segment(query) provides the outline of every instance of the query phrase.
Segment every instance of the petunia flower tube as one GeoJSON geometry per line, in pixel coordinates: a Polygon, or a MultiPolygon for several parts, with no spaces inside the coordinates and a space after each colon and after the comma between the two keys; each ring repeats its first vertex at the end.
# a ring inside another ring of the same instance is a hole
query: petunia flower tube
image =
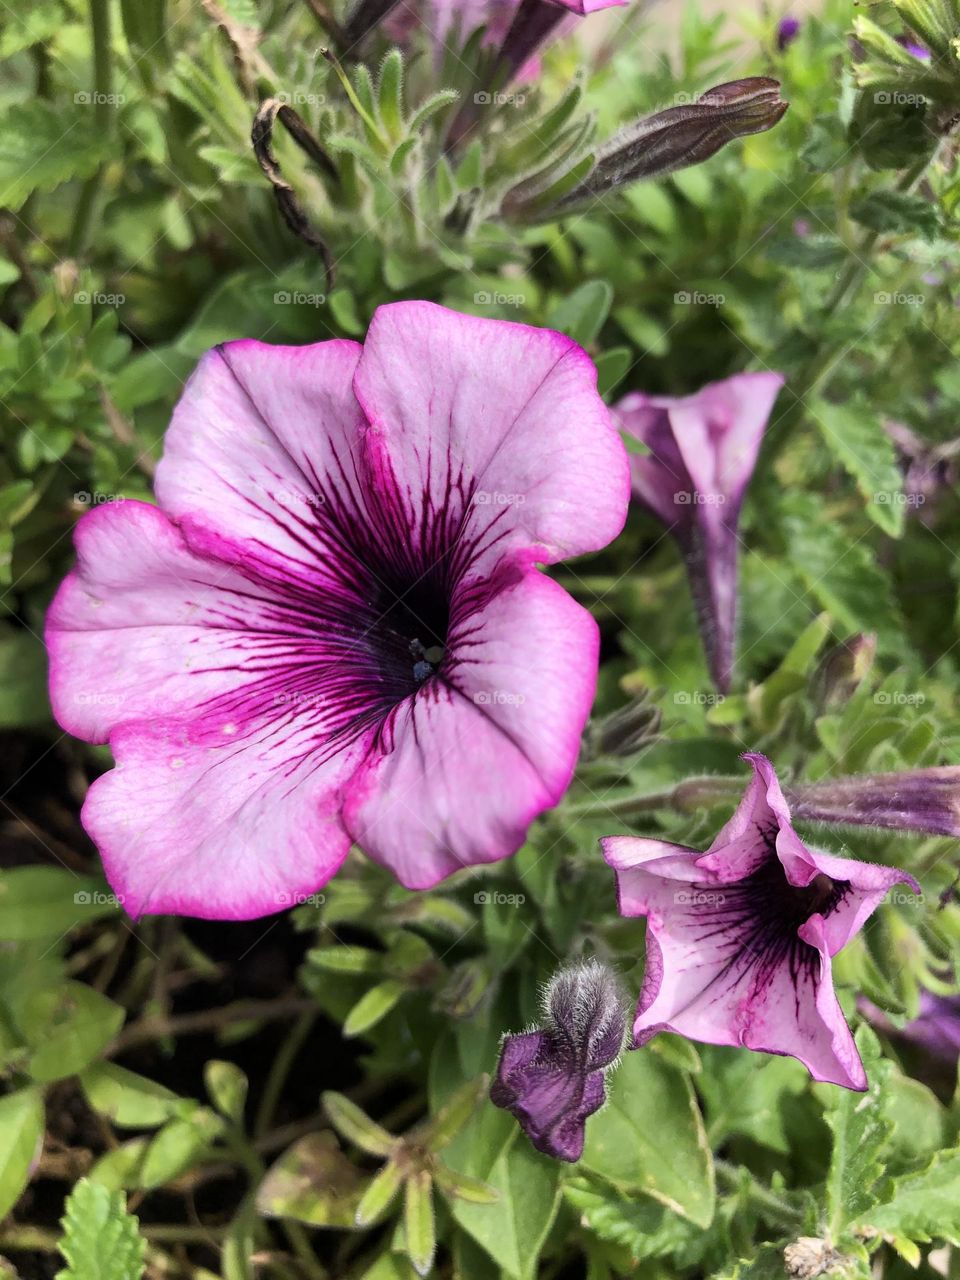
{"type": "Polygon", "coordinates": [[[604,857],[616,873],[620,914],[647,917],[646,970],[633,1028],[635,1045],[640,1046],[660,1031],[672,1031],[706,1043],[736,1046],[799,1058],[815,1078],[861,1091],[867,1087],[864,1068],[833,988],[831,959],[856,935],[893,885],[905,881],[919,894],[917,883],[901,870],[835,856],[806,846],[796,833],[774,769],[767,757],[750,752],[744,756],[755,771],[739,807],[705,853],[653,839],[614,836],[601,841],[604,857]]]}
{"type": "Polygon", "coordinates": [[[605,1103],[605,1071],[615,1063],[622,1047],[625,1028],[624,1010],[615,977],[602,963],[594,959],[561,968],[552,978],[544,994],[544,1028],[505,1036],[495,1079],[490,1090],[491,1101],[513,1114],[536,1149],[545,1154],[571,1163],[579,1159],[583,1151],[586,1120],[605,1103]]]}
{"type": "Polygon", "coordinates": [[[733,672],[737,609],[738,526],[744,495],[754,469],[762,437],[784,379],[778,372],[743,373],[703,387],[697,394],[679,398],[630,393],[613,408],[624,430],[642,442],[650,453],[631,457],[633,495],[668,526],[684,554],[712,679],[721,691],[728,690],[733,672]]]}
{"type": "Polygon", "coordinates": [[[157,474],[158,507],[131,501],[96,508],[76,530],[77,564],[52,602],[47,625],[53,707],[62,727],[89,742],[110,742],[117,766],[92,785],[82,812],[112,885],[132,915],[165,912],[230,920],[263,916],[314,892],[331,879],[354,841],[410,889],[428,888],[461,867],[493,862],[517,850],[533,817],[557,802],[569,783],[595,689],[599,635],[592,617],[537,567],[606,545],[624,524],[629,484],[626,456],[596,387],[596,369],[581,348],[562,335],[513,323],[464,316],[427,302],[401,302],[377,310],[363,345],[337,340],[297,348],[238,340],[205,355],[176,407],[157,474]]]}

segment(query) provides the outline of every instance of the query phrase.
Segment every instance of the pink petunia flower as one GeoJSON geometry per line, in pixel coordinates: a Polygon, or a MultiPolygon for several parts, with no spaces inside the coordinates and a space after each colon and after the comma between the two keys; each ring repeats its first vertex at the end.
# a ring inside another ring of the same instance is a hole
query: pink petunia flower
{"type": "Polygon", "coordinates": [[[468,317],[425,302],[400,302],[377,310],[364,344],[336,340],[298,348],[234,341],[205,355],[175,410],[157,476],[158,507],[130,501],[94,509],[77,526],[78,563],[50,607],[47,632],[54,710],[63,728],[91,742],[109,742],[118,764],[89,790],[82,819],[101,852],[108,877],[131,914],[171,912],[242,920],[267,914],[316,891],[336,872],[354,841],[409,888],[428,888],[460,867],[501,860],[518,849],[533,818],[557,802],[569,783],[595,687],[599,635],[592,617],[536,566],[605,546],[622,528],[628,497],[628,466],[587,355],[567,337],[518,324],[468,317]]]}
{"type": "Polygon", "coordinates": [[[647,446],[650,454],[631,457],[633,495],[668,526],[685,557],[711,674],[718,689],[728,690],[733,670],[737,608],[738,525],[741,507],[773,405],[785,380],[779,372],[743,373],[706,386],[689,397],[650,396],[637,392],[627,395],[613,408],[624,429],[647,446]]]}
{"type": "Polygon", "coordinates": [[[862,1091],[866,1086],[865,1070],[833,989],[831,960],[862,927],[894,883],[906,882],[919,894],[917,883],[901,870],[839,857],[806,847],[795,831],[774,768],[763,755],[745,754],[755,773],[738,808],[705,853],[653,839],[610,837],[601,842],[606,861],[616,870],[620,914],[647,917],[646,972],[634,1023],[634,1042],[638,1047],[660,1031],[673,1031],[696,1040],[797,1057],[817,1079],[862,1091]]]}

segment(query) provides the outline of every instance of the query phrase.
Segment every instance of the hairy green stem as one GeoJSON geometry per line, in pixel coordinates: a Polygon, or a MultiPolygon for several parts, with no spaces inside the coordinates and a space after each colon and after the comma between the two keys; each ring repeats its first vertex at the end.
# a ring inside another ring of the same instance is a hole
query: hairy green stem
{"type": "MultiPolygon", "coordinates": [[[[747,1190],[751,1199],[770,1221],[778,1223],[788,1230],[797,1228],[803,1223],[803,1214],[751,1177],[747,1190]]],[[[715,1169],[718,1177],[734,1190],[741,1186],[742,1167],[732,1164],[720,1159],[715,1159],[715,1169]]]]}
{"type": "Polygon", "coordinates": [[[253,1132],[255,1139],[259,1139],[268,1131],[282,1091],[294,1061],[316,1021],[318,1015],[316,1009],[309,1009],[302,1013],[286,1036],[272,1063],[257,1111],[253,1132]]]}
{"type": "MultiPolygon", "coordinates": [[[[115,106],[112,100],[112,76],[110,0],[88,0],[89,6],[93,59],[94,119],[98,133],[108,136],[113,132],[115,106]]],[[[70,257],[80,257],[86,251],[98,204],[104,168],[102,164],[83,185],[76,209],[68,247],[70,257]]]]}
{"type": "Polygon", "coordinates": [[[705,776],[685,780],[669,790],[637,795],[619,795],[607,800],[597,800],[571,805],[565,810],[568,815],[574,817],[593,816],[612,816],[625,817],[667,809],[688,813],[736,798],[744,789],[744,777],[705,776]]]}

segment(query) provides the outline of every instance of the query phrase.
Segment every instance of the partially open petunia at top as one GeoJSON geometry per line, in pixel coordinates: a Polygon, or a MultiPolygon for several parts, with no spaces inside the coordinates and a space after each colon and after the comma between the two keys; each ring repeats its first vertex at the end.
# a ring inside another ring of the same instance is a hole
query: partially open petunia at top
{"type": "Polygon", "coordinates": [[[458,314],[428,303],[407,301],[378,309],[364,344],[336,340],[298,348],[234,341],[205,355],[174,412],[157,476],[158,507],[131,501],[100,507],[83,518],[76,533],[78,560],[47,617],[53,706],[62,727],[91,742],[109,742],[118,764],[90,788],[82,819],[101,852],[108,877],[130,914],[169,912],[235,920],[268,914],[321,888],[337,870],[353,841],[411,888],[427,888],[460,867],[502,859],[517,850],[533,817],[559,800],[571,776],[596,683],[598,633],[592,617],[536,566],[605,546],[622,528],[629,493],[626,456],[595,386],[595,366],[574,342],[553,332],[458,314]]]}
{"type": "Polygon", "coordinates": [[[901,870],[839,857],[806,846],[795,831],[773,766],[762,754],[746,754],[755,773],[738,808],[705,853],[653,839],[610,837],[601,842],[606,860],[616,871],[620,914],[647,917],[646,972],[634,1023],[634,1042],[638,1047],[660,1031],[671,1031],[711,1044],[732,1045],[799,1058],[815,1078],[862,1091],[867,1085],[864,1068],[833,988],[831,960],[859,931],[893,885],[904,881],[919,893],[915,880],[901,870]]]}

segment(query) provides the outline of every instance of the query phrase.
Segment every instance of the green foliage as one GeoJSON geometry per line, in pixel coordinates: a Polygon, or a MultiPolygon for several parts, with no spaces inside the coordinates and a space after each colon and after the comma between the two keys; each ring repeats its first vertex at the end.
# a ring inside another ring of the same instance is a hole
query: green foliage
{"type": "Polygon", "coordinates": [[[86,1179],[81,1179],[68,1199],[62,1224],[63,1234],[59,1247],[67,1264],[58,1274],[58,1280],[139,1280],[145,1269],[145,1242],[139,1233],[137,1218],[127,1212],[124,1196],[86,1179]]]}

